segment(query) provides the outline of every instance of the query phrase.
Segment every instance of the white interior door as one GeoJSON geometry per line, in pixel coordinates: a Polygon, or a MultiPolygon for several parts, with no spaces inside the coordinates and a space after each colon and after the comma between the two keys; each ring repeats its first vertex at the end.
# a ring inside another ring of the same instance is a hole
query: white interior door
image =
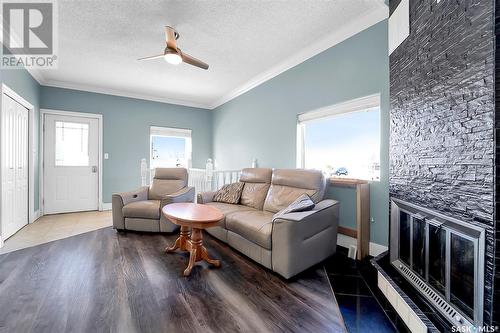
{"type": "Polygon", "coordinates": [[[50,214],[82,211],[97,210],[98,206],[99,130],[99,120],[94,118],[49,114],[45,114],[44,119],[44,199],[43,206],[44,214],[50,214]]]}
{"type": "Polygon", "coordinates": [[[2,100],[2,126],[1,130],[2,140],[1,152],[2,156],[1,160],[2,176],[1,229],[3,239],[7,239],[28,223],[28,204],[29,200],[28,177],[29,167],[28,163],[29,123],[29,110],[4,93],[2,100]]]}

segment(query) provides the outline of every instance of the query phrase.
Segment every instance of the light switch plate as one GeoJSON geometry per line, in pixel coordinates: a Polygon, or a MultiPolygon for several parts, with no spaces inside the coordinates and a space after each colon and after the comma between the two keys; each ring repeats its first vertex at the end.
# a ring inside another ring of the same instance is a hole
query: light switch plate
{"type": "Polygon", "coordinates": [[[104,159],[107,159],[105,160],[109,159],[109,154],[108,153],[104,153],[104,159]]]}

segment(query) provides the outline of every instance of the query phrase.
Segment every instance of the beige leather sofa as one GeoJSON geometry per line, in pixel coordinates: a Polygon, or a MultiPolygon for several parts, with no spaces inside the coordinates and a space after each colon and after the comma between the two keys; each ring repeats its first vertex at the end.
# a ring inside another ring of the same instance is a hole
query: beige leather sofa
{"type": "Polygon", "coordinates": [[[210,234],[223,241],[247,256],[284,277],[289,278],[332,255],[336,249],[339,203],[333,200],[323,200],[326,186],[325,180],[321,172],[312,170],[294,169],[276,169],[255,168],[242,170],[240,181],[245,183],[239,205],[233,204],[211,202],[215,192],[207,192],[198,194],[197,202],[216,207],[225,214],[225,218],[217,227],[206,229],[210,234]],[[290,213],[278,216],[274,215],[288,206],[303,193],[307,193],[317,205],[309,211],[290,213]]]}
{"type": "Polygon", "coordinates": [[[187,186],[188,182],[188,174],[186,169],[182,168],[156,168],[151,186],[144,186],[134,191],[122,193],[113,194],[112,199],[113,228],[120,230],[128,230],[158,232],[171,232],[176,230],[178,227],[166,219],[161,213],[161,209],[167,204],[178,202],[193,202],[195,195],[195,188],[187,186]]]}

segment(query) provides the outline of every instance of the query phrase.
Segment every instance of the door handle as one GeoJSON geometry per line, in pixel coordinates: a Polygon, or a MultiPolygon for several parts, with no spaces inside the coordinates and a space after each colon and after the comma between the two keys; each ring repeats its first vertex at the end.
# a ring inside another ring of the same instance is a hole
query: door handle
{"type": "Polygon", "coordinates": [[[97,166],[92,166],[92,173],[96,173],[97,171],[97,166]]]}

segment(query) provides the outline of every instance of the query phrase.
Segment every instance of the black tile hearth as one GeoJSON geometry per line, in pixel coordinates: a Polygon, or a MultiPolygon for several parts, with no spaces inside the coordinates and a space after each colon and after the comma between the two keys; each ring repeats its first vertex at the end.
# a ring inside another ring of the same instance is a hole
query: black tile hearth
{"type": "Polygon", "coordinates": [[[349,332],[398,332],[397,330],[390,321],[374,297],[370,296],[353,296],[338,294],[336,294],[337,301],[339,305],[346,327],[349,332]]]}
{"type": "Polygon", "coordinates": [[[382,274],[388,277],[398,286],[396,287],[406,295],[402,298],[409,298],[413,304],[411,307],[416,313],[419,312],[425,317],[424,322],[428,321],[433,328],[429,331],[447,333],[452,331],[450,323],[434,309],[430,303],[408,283],[406,279],[402,277],[390,263],[387,255],[382,255],[372,260],[375,272],[368,269],[363,270],[363,275],[368,285],[371,289],[389,318],[400,331],[404,331],[400,327],[406,328],[392,306],[385,297],[379,290],[377,286],[377,269],[384,273],[382,274]]]}
{"type": "Polygon", "coordinates": [[[360,276],[357,261],[347,258],[347,251],[344,251],[345,248],[337,246],[337,253],[333,257],[328,259],[324,264],[326,270],[329,275],[356,276],[360,276]]]}
{"type": "Polygon", "coordinates": [[[355,276],[333,275],[329,275],[329,277],[332,287],[336,294],[348,295],[363,296],[372,296],[370,291],[364,280],[361,276],[355,276]]]}
{"type": "Polygon", "coordinates": [[[409,332],[408,328],[407,327],[404,323],[402,319],[398,315],[394,309],[390,308],[385,310],[385,313],[389,318],[393,324],[399,332],[409,332]]]}
{"type": "Polygon", "coordinates": [[[368,285],[365,276],[376,275],[376,271],[367,260],[363,261],[357,261],[347,257],[345,249],[341,247],[337,247],[337,254],[327,260],[324,264],[327,274],[336,298],[347,329],[351,333],[360,332],[408,332],[403,323],[398,327],[394,325],[399,323],[394,319],[394,324],[385,312],[382,305],[373,293],[377,291],[368,285]]]}

